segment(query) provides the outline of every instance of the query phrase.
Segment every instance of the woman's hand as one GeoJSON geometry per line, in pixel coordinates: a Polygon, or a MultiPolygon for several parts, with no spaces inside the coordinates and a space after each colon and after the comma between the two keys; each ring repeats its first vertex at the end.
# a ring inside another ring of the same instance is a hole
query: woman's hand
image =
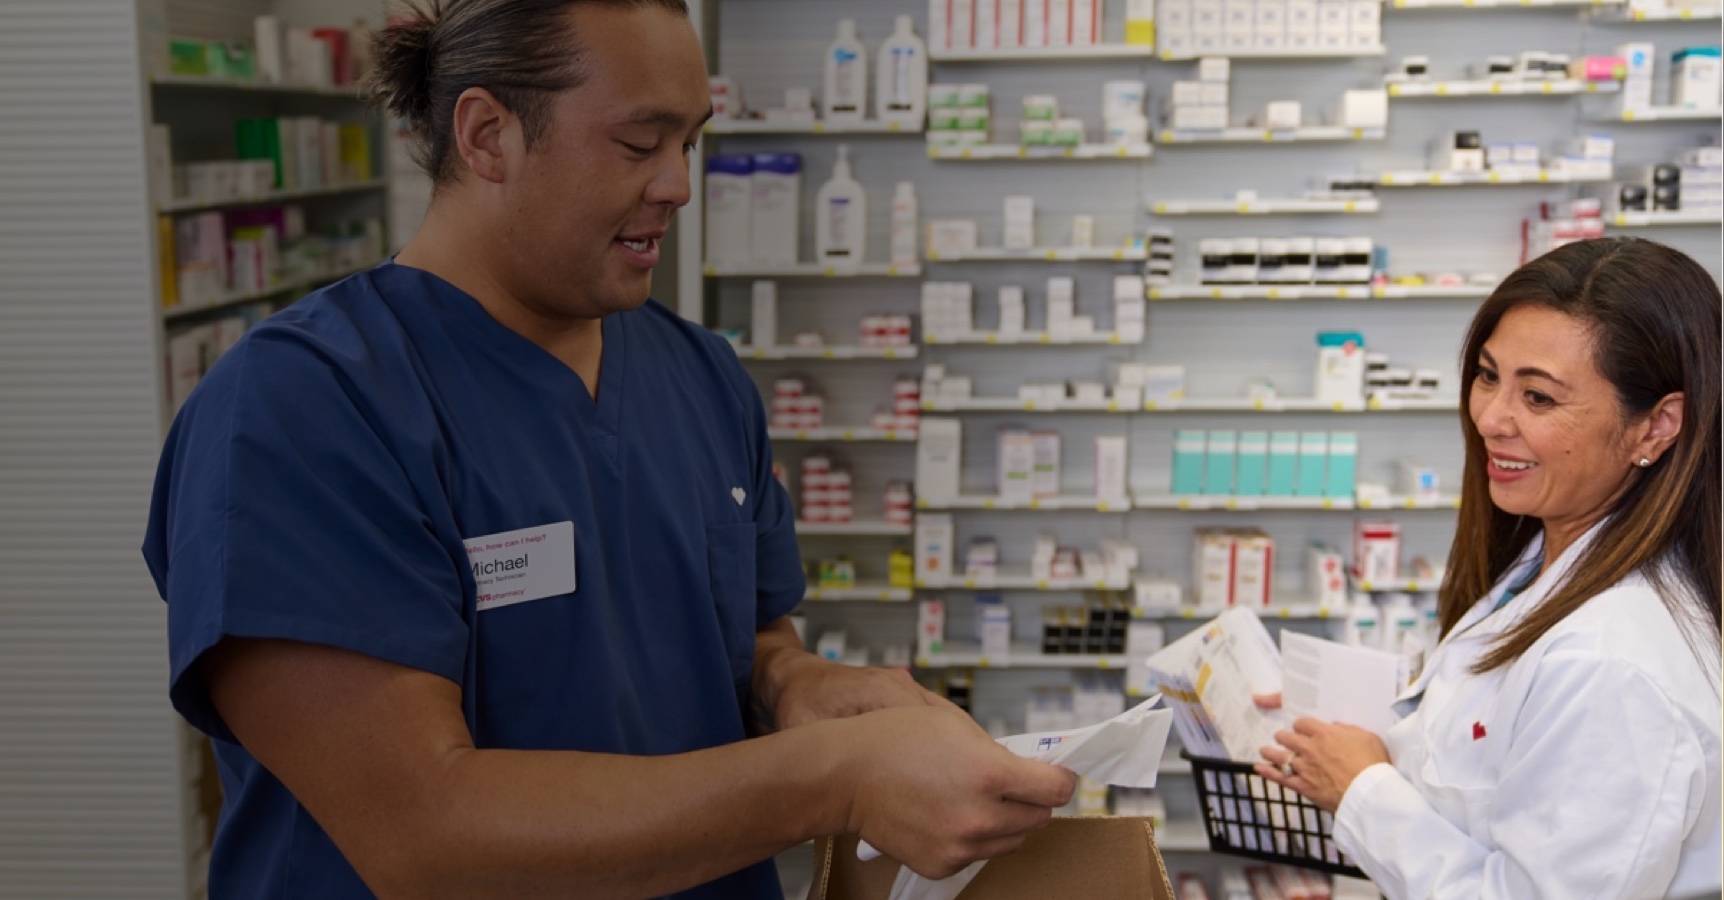
{"type": "Polygon", "coordinates": [[[1292,729],[1276,732],[1275,737],[1280,746],[1262,747],[1262,755],[1269,762],[1256,764],[1257,773],[1268,780],[1296,791],[1326,811],[1335,812],[1343,795],[1356,776],[1370,765],[1391,761],[1386,746],[1378,736],[1362,728],[1306,717],[1296,720],[1292,729]]]}

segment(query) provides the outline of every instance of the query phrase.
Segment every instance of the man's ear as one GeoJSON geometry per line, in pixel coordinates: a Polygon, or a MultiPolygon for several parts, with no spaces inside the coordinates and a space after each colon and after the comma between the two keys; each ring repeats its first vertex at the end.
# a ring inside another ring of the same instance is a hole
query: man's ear
{"type": "Polygon", "coordinates": [[[519,141],[520,131],[517,117],[486,89],[479,87],[467,88],[458,98],[453,109],[452,126],[453,148],[473,175],[485,182],[502,183],[506,174],[513,144],[519,141]]]}

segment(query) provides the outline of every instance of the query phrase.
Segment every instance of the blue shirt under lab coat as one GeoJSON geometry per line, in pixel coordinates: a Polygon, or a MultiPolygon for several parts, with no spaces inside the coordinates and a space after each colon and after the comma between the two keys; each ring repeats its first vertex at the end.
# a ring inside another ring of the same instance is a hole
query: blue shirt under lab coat
{"type": "MultiPolygon", "coordinates": [[[[212,707],[195,661],[225,636],[286,639],[339,647],[442,676],[460,685],[466,721],[478,748],[557,749],[640,755],[676,754],[742,740],[756,628],[788,613],[802,597],[804,583],[788,497],[773,476],[764,412],[757,391],[726,342],[655,303],[605,318],[597,400],[569,367],[490,317],[472,297],[425,271],[387,263],[314,294],[258,326],[212,368],[176,421],[161,459],[144,551],[159,590],[168,603],[172,701],[185,718],[212,736],[226,797],[210,866],[213,898],[344,898],[372,896],[334,845],[284,787],[234,740],[212,707]],[[561,522],[573,523],[574,592],[480,610],[463,540],[561,522]]],[[[693,898],[780,898],[771,860],[678,896],[693,898]]]]}

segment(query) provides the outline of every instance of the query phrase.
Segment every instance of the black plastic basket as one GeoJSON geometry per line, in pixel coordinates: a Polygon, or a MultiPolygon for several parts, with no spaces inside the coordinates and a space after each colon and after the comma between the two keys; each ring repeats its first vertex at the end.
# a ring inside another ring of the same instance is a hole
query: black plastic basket
{"type": "Polygon", "coordinates": [[[1228,760],[1193,756],[1181,750],[1181,756],[1191,763],[1210,849],[1216,852],[1361,878],[1367,877],[1339,851],[1332,840],[1333,817],[1295,792],[1268,781],[1255,772],[1252,764],[1228,760]]]}

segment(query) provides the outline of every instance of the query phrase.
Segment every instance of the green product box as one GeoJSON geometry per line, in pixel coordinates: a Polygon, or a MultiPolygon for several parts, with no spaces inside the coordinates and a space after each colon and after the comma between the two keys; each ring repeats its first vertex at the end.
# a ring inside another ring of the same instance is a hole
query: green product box
{"type": "Polygon", "coordinates": [[[1226,496],[1234,493],[1235,460],[1238,443],[1238,433],[1230,430],[1210,430],[1207,435],[1207,443],[1205,455],[1204,495],[1226,496]]]}
{"type": "Polygon", "coordinates": [[[1269,437],[1266,495],[1287,497],[1295,494],[1299,442],[1299,434],[1295,432],[1272,432],[1269,437]]]}
{"type": "Polygon", "coordinates": [[[1269,444],[1269,433],[1261,431],[1243,431],[1239,433],[1234,493],[1239,496],[1260,496],[1265,493],[1266,467],[1269,444]]]}
{"type": "Polygon", "coordinates": [[[1327,483],[1327,462],[1329,443],[1328,432],[1301,432],[1299,440],[1298,467],[1295,495],[1307,497],[1319,497],[1324,495],[1327,483]]]}

